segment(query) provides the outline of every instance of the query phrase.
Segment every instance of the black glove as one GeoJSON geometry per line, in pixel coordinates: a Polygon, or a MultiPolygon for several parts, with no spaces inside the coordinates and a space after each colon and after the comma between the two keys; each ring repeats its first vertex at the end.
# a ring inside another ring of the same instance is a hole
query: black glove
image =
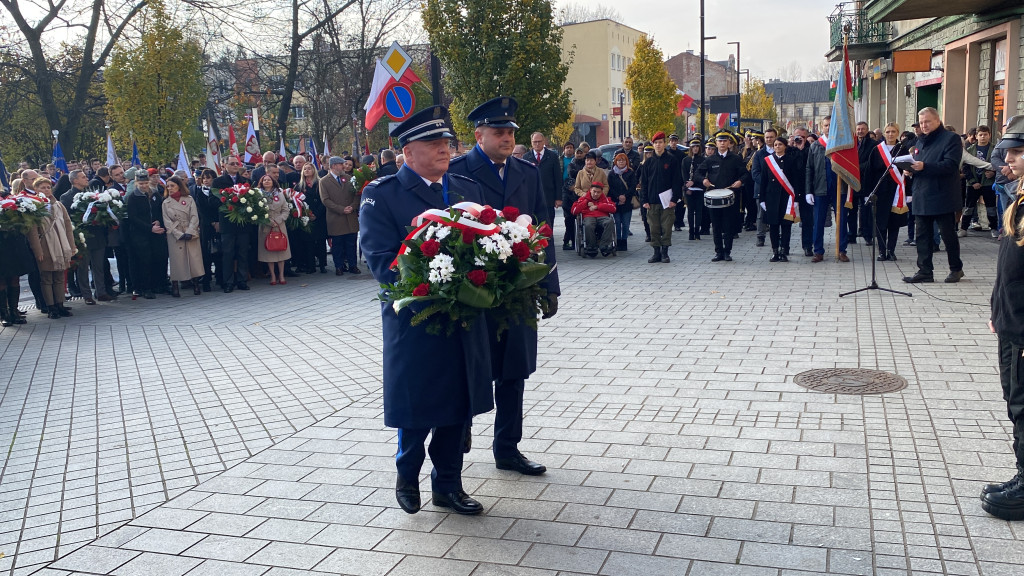
{"type": "Polygon", "coordinates": [[[189,241],[192,239],[192,235],[187,233],[184,233],[180,238],[181,241],[189,241]]]}
{"type": "Polygon", "coordinates": [[[542,319],[546,319],[551,318],[557,313],[558,307],[558,295],[552,294],[548,295],[549,306],[547,314],[542,315],[542,319]]]}

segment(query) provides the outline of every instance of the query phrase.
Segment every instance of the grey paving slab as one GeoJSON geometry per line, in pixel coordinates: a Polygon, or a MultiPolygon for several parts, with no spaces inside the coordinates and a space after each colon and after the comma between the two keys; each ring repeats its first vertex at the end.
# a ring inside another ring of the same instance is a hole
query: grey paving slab
{"type": "MultiPolygon", "coordinates": [[[[978,236],[963,239],[967,279],[960,284],[913,287],[913,300],[878,294],[839,299],[837,292],[867,283],[869,250],[851,245],[852,264],[811,264],[801,257],[775,266],[744,232],[729,263],[711,265],[708,242],[679,242],[670,265],[647,265],[642,243],[612,259],[584,260],[559,252],[563,296],[558,317],[541,324],[539,370],[526,384],[523,452],[549,466],[548,474],[530,479],[494,469],[489,449],[493,415],[475,419],[475,449],[466,456],[465,487],[487,507],[484,517],[463,518],[429,504],[414,517],[402,513],[393,502],[394,432],[381,425],[379,313],[371,280],[312,276],[276,289],[255,285],[251,293],[101,304],[57,324],[30,312],[28,325],[0,331],[0,440],[8,444],[0,476],[0,573],[185,574],[453,574],[496,575],[649,574],[806,576],[810,574],[1015,574],[1024,560],[1024,530],[985,516],[975,505],[979,484],[1012,475],[1006,422],[995,369],[995,344],[983,322],[994,262],[994,244],[978,236]],[[911,386],[896,395],[853,397],[813,394],[793,385],[793,375],[809,367],[884,368],[907,378],[911,386]],[[252,304],[250,317],[240,318],[222,304],[243,299],[252,304]],[[266,345],[280,341],[295,354],[279,355],[266,345]],[[128,361],[106,362],[107,350],[118,350],[128,361]],[[593,293],[630,295],[594,302],[593,293]],[[299,296],[283,308],[282,294],[299,296]]],[[[897,262],[879,263],[879,283],[892,286],[912,266],[913,250],[900,245],[897,262]]]]}

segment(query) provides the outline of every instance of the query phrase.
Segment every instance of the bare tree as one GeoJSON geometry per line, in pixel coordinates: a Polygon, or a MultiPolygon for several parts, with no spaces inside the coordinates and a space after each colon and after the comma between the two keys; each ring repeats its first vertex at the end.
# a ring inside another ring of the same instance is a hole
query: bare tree
{"type": "Polygon", "coordinates": [[[808,80],[828,80],[830,81],[838,79],[838,75],[841,69],[841,64],[837,62],[823,62],[808,73],[808,80]]]}
{"type": "Polygon", "coordinates": [[[618,10],[611,6],[607,6],[602,4],[588,4],[584,2],[578,3],[568,3],[560,12],[559,24],[563,25],[607,19],[617,21],[621,21],[622,18],[618,10]]]}
{"type": "Polygon", "coordinates": [[[778,68],[776,74],[778,79],[787,82],[796,82],[801,81],[803,77],[803,73],[801,65],[797,61],[793,60],[788,65],[778,68]]]}

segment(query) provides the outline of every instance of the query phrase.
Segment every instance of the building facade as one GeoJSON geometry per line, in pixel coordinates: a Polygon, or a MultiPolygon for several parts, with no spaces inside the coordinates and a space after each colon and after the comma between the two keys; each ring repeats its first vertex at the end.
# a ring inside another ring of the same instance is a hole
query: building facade
{"type": "Polygon", "coordinates": [[[632,96],[626,86],[626,69],[633,60],[635,43],[646,33],[607,19],[563,25],[562,51],[564,60],[573,59],[564,85],[572,91],[576,130],[572,140],[589,142],[592,146],[619,142],[632,133],[632,123],[630,119],[632,96]]]}
{"type": "Polygon", "coordinates": [[[840,5],[829,19],[832,25],[832,48],[827,57],[834,61],[841,60],[844,25],[850,32],[850,56],[857,64],[855,73],[860,85],[861,98],[857,102],[858,120],[866,120],[873,129],[895,120],[903,129],[917,121],[917,111],[926,106],[937,107],[944,124],[962,132],[980,125],[988,125],[998,135],[1007,118],[1024,112],[1024,38],[1021,31],[1024,26],[1024,4],[1018,0],[948,0],[941,2],[922,0],[865,0],[840,5]],[[903,56],[910,50],[920,50],[915,71],[905,71],[903,56]]]}
{"type": "Polygon", "coordinates": [[[765,90],[768,95],[772,96],[777,114],[777,125],[790,134],[796,127],[806,127],[811,130],[815,131],[815,123],[824,117],[830,115],[833,103],[830,97],[830,82],[826,80],[801,82],[783,82],[775,79],[765,83],[765,90]]]}
{"type": "MultiPolygon", "coordinates": [[[[670,77],[676,84],[678,88],[696,100],[700,99],[700,57],[691,50],[687,50],[668,59],[665,64],[670,77]]],[[[705,58],[705,67],[706,97],[727,95],[737,93],[737,86],[738,78],[734,56],[730,55],[726,61],[715,61],[705,58]]]]}

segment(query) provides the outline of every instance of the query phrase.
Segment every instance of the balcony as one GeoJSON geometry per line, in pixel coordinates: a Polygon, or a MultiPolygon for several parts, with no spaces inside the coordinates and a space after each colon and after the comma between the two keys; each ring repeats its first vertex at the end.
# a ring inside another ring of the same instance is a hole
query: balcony
{"type": "Polygon", "coordinates": [[[1020,0],[869,0],[864,3],[864,11],[872,22],[883,22],[971,14],[980,14],[1004,11],[1008,12],[1020,7],[1020,0]]]}
{"type": "Polygon", "coordinates": [[[843,42],[844,28],[849,26],[849,37],[848,52],[851,60],[864,60],[882,57],[888,53],[888,43],[893,37],[893,28],[891,24],[872,21],[865,10],[856,9],[854,3],[840,3],[828,18],[830,25],[830,50],[825,57],[830,61],[841,61],[843,54],[843,42]]]}

